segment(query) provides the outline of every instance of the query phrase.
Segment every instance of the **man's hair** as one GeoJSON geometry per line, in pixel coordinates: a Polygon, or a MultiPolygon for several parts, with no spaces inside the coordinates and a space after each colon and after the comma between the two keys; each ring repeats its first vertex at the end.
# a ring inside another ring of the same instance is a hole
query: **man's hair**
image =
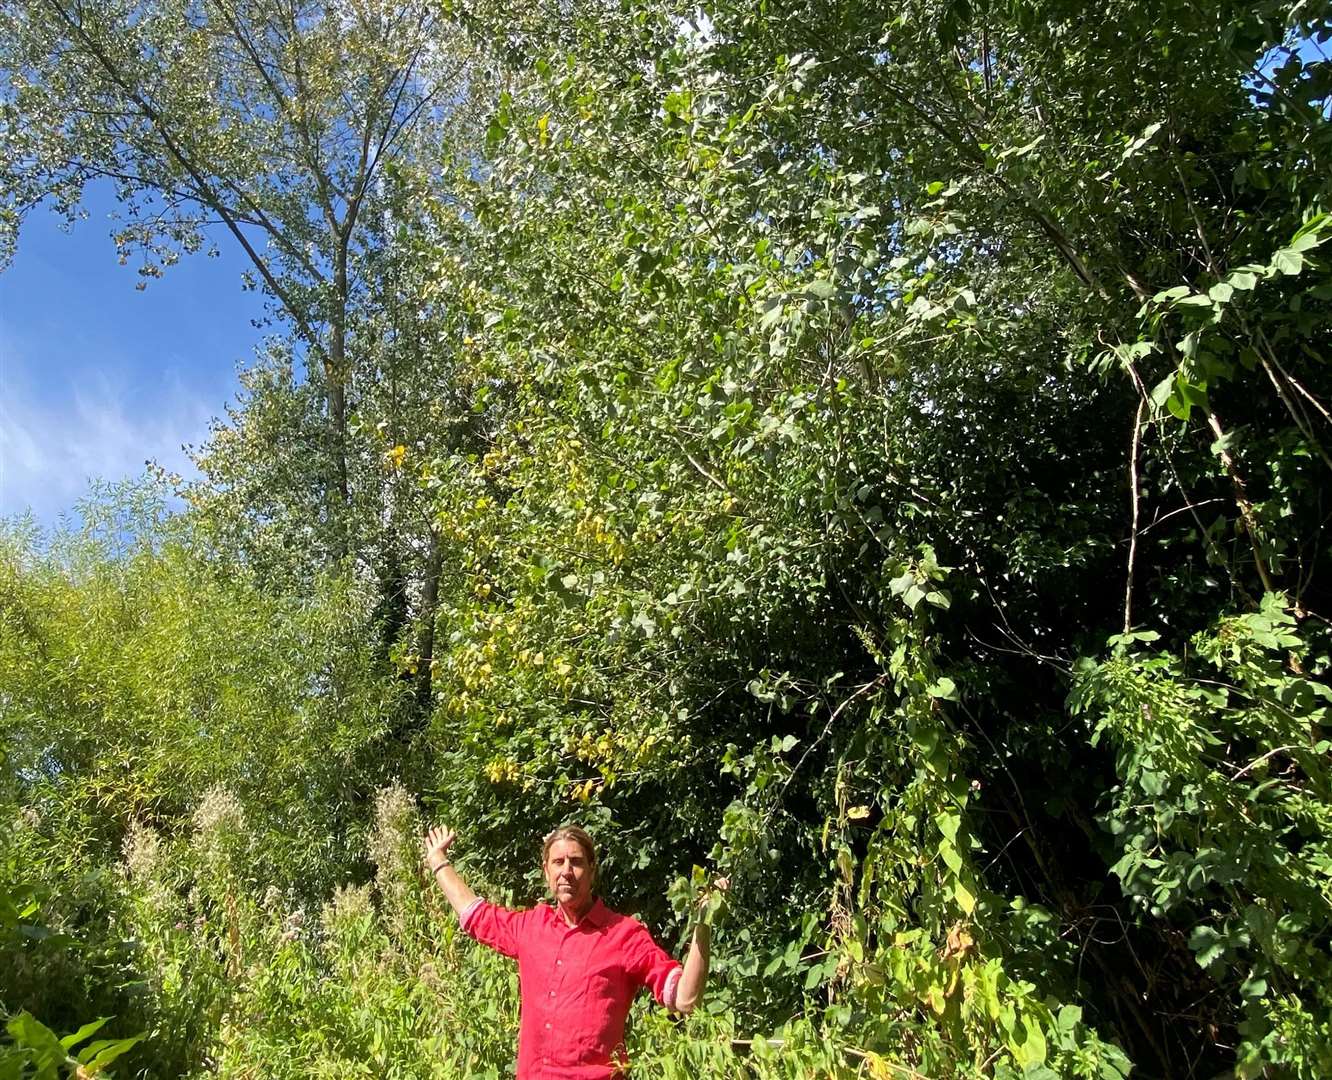
{"type": "Polygon", "coordinates": [[[541,857],[542,867],[546,864],[551,847],[557,842],[563,840],[572,841],[578,844],[587,860],[595,883],[599,867],[595,846],[591,836],[581,827],[569,824],[561,826],[553,830],[544,838],[541,857]]]}

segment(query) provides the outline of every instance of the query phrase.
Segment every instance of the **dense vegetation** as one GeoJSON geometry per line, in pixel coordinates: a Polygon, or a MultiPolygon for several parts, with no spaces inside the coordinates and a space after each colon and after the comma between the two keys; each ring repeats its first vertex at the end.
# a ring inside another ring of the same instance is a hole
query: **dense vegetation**
{"type": "Polygon", "coordinates": [[[539,896],[536,842],[555,822],[581,821],[604,843],[607,896],[674,944],[708,874],[733,878],[706,1007],[683,1024],[637,1011],[630,1050],[643,1076],[1089,1077],[1320,1077],[1332,1074],[1332,755],[1328,754],[1330,375],[1331,8],[1326,4],[913,0],[894,9],[826,0],[671,4],[303,3],[298,0],[4,0],[0,5],[0,221],[7,253],[34,207],[75,215],[85,183],[114,180],[126,213],[115,244],[148,281],[212,242],[240,245],[271,305],[271,334],[186,479],[166,476],[89,496],[81,527],[47,536],[20,520],[0,533],[0,1009],[10,1017],[0,1076],[57,1075],[82,1050],[85,1076],[502,1077],[512,1057],[517,982],[509,965],[462,940],[416,864],[424,819],[457,825],[463,871],[491,896],[525,904],[539,896]]]}

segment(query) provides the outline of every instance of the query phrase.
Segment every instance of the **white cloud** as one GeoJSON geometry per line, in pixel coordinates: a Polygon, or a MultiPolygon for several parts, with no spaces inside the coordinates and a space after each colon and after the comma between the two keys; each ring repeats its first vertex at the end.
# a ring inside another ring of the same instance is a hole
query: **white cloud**
{"type": "Polygon", "coordinates": [[[0,516],[13,516],[30,509],[40,524],[50,526],[88,492],[90,479],[115,481],[142,476],[149,459],[169,470],[191,476],[195,472],[181,444],[198,444],[207,434],[209,419],[221,411],[223,401],[207,401],[186,387],[179,376],[168,371],[154,386],[135,386],[114,380],[103,373],[72,373],[61,381],[45,379],[46,390],[40,397],[18,381],[12,356],[0,356],[0,516]]]}

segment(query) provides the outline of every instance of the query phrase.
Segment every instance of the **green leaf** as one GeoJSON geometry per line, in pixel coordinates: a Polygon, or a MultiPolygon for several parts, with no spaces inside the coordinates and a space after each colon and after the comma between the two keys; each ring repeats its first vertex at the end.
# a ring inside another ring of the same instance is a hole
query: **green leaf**
{"type": "Polygon", "coordinates": [[[23,1080],[28,1064],[28,1056],[24,1051],[0,1049],[0,1080],[23,1080]]]}
{"type": "Polygon", "coordinates": [[[67,1057],[65,1050],[55,1033],[27,1012],[23,1011],[7,1023],[6,1029],[15,1042],[33,1052],[33,1062],[39,1072],[52,1071],[67,1057]]]}
{"type": "Polygon", "coordinates": [[[102,1049],[90,1060],[85,1063],[86,1070],[90,1075],[94,1075],[104,1069],[135,1046],[146,1037],[147,1033],[143,1032],[135,1036],[117,1041],[102,1049]]]}
{"type": "Polygon", "coordinates": [[[815,298],[822,299],[826,299],[830,298],[836,294],[836,286],[831,280],[825,279],[817,279],[807,285],[806,289],[806,293],[815,298]]]}
{"type": "Polygon", "coordinates": [[[1240,996],[1247,1001],[1255,1001],[1264,997],[1268,992],[1268,984],[1265,979],[1255,976],[1251,976],[1242,983],[1239,990],[1240,996]]]}
{"type": "Polygon", "coordinates": [[[936,819],[936,824],[941,834],[949,840],[955,842],[961,825],[961,815],[950,810],[939,815],[936,819]]]}
{"type": "Polygon", "coordinates": [[[1039,1026],[1029,1014],[1024,1019],[1024,1025],[1026,1029],[1026,1038],[1021,1045],[1021,1056],[1024,1066],[1024,1074],[1034,1066],[1044,1065],[1048,1051],[1044,1035],[1039,1026]]]}
{"type": "Polygon", "coordinates": [[[1153,405],[1158,408],[1164,408],[1173,393],[1176,373],[1172,371],[1154,386],[1149,396],[1153,405]]]}
{"type": "Polygon", "coordinates": [[[939,734],[937,728],[926,726],[914,727],[911,733],[912,744],[925,756],[932,755],[938,744],[939,734]]]}
{"type": "Polygon", "coordinates": [[[759,323],[760,330],[770,331],[782,317],[784,310],[782,298],[773,297],[765,301],[759,323]]]}
{"type": "Polygon", "coordinates": [[[1181,421],[1188,421],[1194,406],[1205,407],[1207,402],[1206,387],[1186,381],[1181,374],[1176,374],[1173,391],[1166,401],[1166,408],[1181,421]]]}
{"type": "Polygon", "coordinates": [[[1206,925],[1196,926],[1191,934],[1188,943],[1199,965],[1205,969],[1209,968],[1219,960],[1226,952],[1226,941],[1214,927],[1206,925]]]}
{"type": "Polygon", "coordinates": [[[1159,292],[1152,297],[1153,301],[1158,303],[1171,302],[1190,295],[1193,289],[1186,285],[1179,285],[1159,292]]]}
{"type": "Polygon", "coordinates": [[[1323,238],[1313,231],[1308,232],[1300,231],[1285,250],[1297,253],[1301,253],[1316,248],[1323,242],[1323,238]]]}
{"type": "Polygon", "coordinates": [[[1284,248],[1276,252],[1270,265],[1272,269],[1288,276],[1298,275],[1302,271],[1304,264],[1304,258],[1302,254],[1292,248],[1284,248]]]}
{"type": "Polygon", "coordinates": [[[88,1038],[108,1022],[109,1017],[103,1017],[85,1024],[72,1034],[62,1037],[59,1041],[66,1050],[71,1050],[74,1046],[88,1038]]]}
{"type": "Polygon", "coordinates": [[[951,701],[958,701],[959,697],[955,682],[950,678],[945,676],[940,678],[928,687],[927,692],[932,698],[951,701]]]}
{"type": "Polygon", "coordinates": [[[901,595],[917,581],[915,575],[912,571],[908,570],[890,580],[889,585],[890,591],[895,595],[901,595]]]}

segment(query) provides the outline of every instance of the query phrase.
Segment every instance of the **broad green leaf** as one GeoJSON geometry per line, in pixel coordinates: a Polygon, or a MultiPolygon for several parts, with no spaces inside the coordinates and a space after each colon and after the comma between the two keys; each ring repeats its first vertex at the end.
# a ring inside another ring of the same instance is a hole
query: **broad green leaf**
{"type": "Polygon", "coordinates": [[[1292,248],[1283,248],[1274,254],[1271,264],[1272,269],[1288,276],[1298,275],[1304,267],[1304,258],[1302,254],[1292,248]]]}
{"type": "Polygon", "coordinates": [[[104,1017],[85,1024],[75,1032],[60,1039],[60,1043],[66,1050],[70,1050],[79,1043],[88,1038],[108,1022],[109,1017],[104,1017]]]}
{"type": "Polygon", "coordinates": [[[1158,303],[1175,301],[1192,294],[1192,289],[1186,285],[1178,285],[1156,293],[1152,298],[1153,301],[1158,303]]]}
{"type": "Polygon", "coordinates": [[[1159,408],[1165,407],[1174,390],[1176,378],[1176,372],[1171,372],[1157,383],[1153,388],[1150,395],[1150,399],[1153,405],[1159,408]]]}
{"type": "Polygon", "coordinates": [[[146,1038],[147,1032],[126,1039],[118,1040],[111,1045],[103,1048],[92,1058],[87,1062],[85,1071],[92,1075],[96,1075],[130,1050],[141,1041],[146,1038]]]}
{"type": "Polygon", "coordinates": [[[1306,232],[1301,231],[1284,250],[1296,253],[1302,253],[1316,248],[1326,239],[1314,231],[1306,232]]]}
{"type": "Polygon", "coordinates": [[[955,842],[961,825],[961,816],[955,812],[949,811],[937,815],[936,824],[942,835],[951,841],[955,842]]]}
{"type": "Polygon", "coordinates": [[[7,1022],[6,1029],[15,1042],[33,1052],[34,1063],[39,1072],[52,1071],[66,1059],[65,1049],[56,1034],[25,1010],[7,1022]]]}
{"type": "Polygon", "coordinates": [[[931,697],[944,700],[955,701],[960,700],[955,683],[951,678],[944,676],[934,682],[927,691],[931,697]]]}

